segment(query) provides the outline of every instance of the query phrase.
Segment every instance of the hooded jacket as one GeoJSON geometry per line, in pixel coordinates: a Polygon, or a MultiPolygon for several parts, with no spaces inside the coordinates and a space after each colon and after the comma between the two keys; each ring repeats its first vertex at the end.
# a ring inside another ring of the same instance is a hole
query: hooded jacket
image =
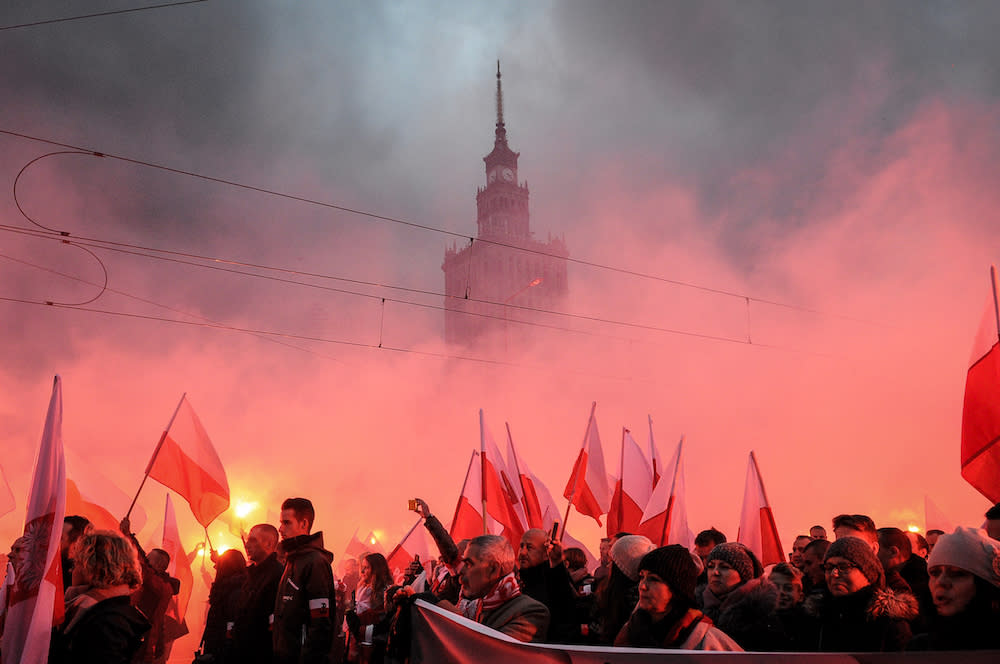
{"type": "Polygon", "coordinates": [[[82,602],[68,611],[65,624],[53,634],[49,664],[129,664],[143,643],[143,638],[150,630],[150,623],[137,609],[131,606],[128,594],[123,593],[92,603],[82,602]]]}
{"type": "Polygon", "coordinates": [[[285,567],[279,583],[274,608],[272,631],[274,661],[279,664],[326,664],[329,660],[334,633],[331,608],[335,595],[332,566],[334,555],[323,548],[322,532],[285,539],[279,544],[286,557],[285,567]]]}
{"type": "Polygon", "coordinates": [[[917,600],[910,593],[898,593],[872,584],[846,596],[831,596],[820,601],[810,597],[806,604],[807,611],[819,616],[820,623],[817,650],[828,652],[870,652],[899,651],[905,648],[912,635],[909,623],[917,617],[919,612],[917,600]]]}

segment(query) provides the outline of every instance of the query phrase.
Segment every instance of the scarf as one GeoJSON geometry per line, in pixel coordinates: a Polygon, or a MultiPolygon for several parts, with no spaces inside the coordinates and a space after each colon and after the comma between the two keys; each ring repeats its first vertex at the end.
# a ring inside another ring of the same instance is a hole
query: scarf
{"type": "Polygon", "coordinates": [[[481,621],[483,611],[493,611],[512,599],[521,595],[521,590],[514,573],[512,572],[497,581],[493,588],[483,597],[475,599],[460,598],[458,608],[460,613],[464,616],[477,622],[481,621]]]}

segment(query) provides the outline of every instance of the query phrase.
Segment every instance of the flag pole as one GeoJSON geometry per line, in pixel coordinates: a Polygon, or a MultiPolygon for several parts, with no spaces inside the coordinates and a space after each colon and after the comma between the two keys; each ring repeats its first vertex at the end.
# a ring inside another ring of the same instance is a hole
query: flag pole
{"type": "Polygon", "coordinates": [[[214,547],[211,542],[209,534],[207,528],[207,526],[203,526],[206,538],[209,548],[210,551],[214,551],[214,547]]]}
{"type": "Polygon", "coordinates": [[[671,486],[666,513],[664,520],[664,524],[660,539],[659,546],[666,546],[669,535],[672,518],[672,514],[675,498],[676,486],[681,464],[682,454],[682,448],[684,440],[683,434],[678,444],[677,457],[671,482],[671,486]]]}
{"type": "Polygon", "coordinates": [[[144,476],[136,493],[124,518],[129,518],[140,493],[149,476],[152,467],[173,422],[186,396],[186,391],[182,396],[168,424],[162,433],[144,473],[144,476]]]}
{"type": "Polygon", "coordinates": [[[1000,302],[998,302],[996,266],[992,264],[990,269],[991,277],[991,282],[995,316],[998,336],[998,340],[1000,340],[1000,302]]]}
{"type": "Polygon", "coordinates": [[[480,464],[480,475],[482,504],[483,524],[483,535],[488,534],[487,513],[486,476],[486,454],[484,428],[484,417],[483,410],[479,409],[480,440],[481,444],[480,451],[481,455],[480,464]]]}
{"type": "MultiPolygon", "coordinates": [[[[625,437],[628,432],[627,428],[623,426],[622,431],[622,435],[618,482],[622,484],[621,492],[624,493],[624,459],[625,437]]],[[[621,497],[620,496],[617,508],[618,513],[617,516],[619,527],[621,526],[624,514],[621,497]]],[[[608,528],[610,531],[611,520],[609,513],[608,520],[608,528]]],[[[607,532],[609,537],[615,534],[607,532]]],[[[615,507],[612,503],[611,508],[615,507]]],[[[617,490],[617,486],[614,488],[617,490]]]]}
{"type": "Polygon", "coordinates": [[[654,486],[658,480],[659,472],[657,465],[658,460],[657,458],[655,444],[653,436],[653,428],[651,415],[647,415],[648,419],[651,463],[653,472],[654,486]]]}
{"type": "MultiPolygon", "coordinates": [[[[565,532],[569,514],[576,494],[579,478],[579,473],[574,473],[574,481],[573,486],[563,522],[561,532],[565,532]]],[[[591,410],[581,448],[581,452],[585,449],[589,438],[590,428],[592,425],[596,408],[596,401],[593,401],[591,410]]]]}
{"type": "Polygon", "coordinates": [[[472,464],[474,463],[476,452],[475,448],[472,452],[465,476],[464,476],[462,488],[459,495],[459,499],[457,502],[454,515],[452,521],[452,528],[457,520],[461,504],[461,500],[464,495],[465,488],[466,488],[469,475],[472,470],[472,464]]]}

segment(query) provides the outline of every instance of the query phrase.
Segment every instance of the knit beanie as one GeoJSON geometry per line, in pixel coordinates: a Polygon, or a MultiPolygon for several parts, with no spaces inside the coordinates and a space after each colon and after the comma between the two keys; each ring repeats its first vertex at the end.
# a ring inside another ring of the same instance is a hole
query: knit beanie
{"type": "Polygon", "coordinates": [[[763,567],[751,550],[744,545],[736,542],[726,542],[713,548],[706,561],[706,567],[714,560],[719,560],[728,564],[738,573],[742,583],[746,582],[759,577],[763,574],[763,567]]]}
{"type": "Polygon", "coordinates": [[[695,591],[698,574],[698,569],[689,551],[681,545],[669,545],[664,547],[656,548],[645,555],[640,562],[638,567],[640,571],[645,570],[658,575],[668,586],[673,594],[683,597],[693,605],[695,598],[695,591]]]}
{"type": "Polygon", "coordinates": [[[630,535],[622,537],[615,542],[611,550],[611,557],[614,564],[632,581],[638,581],[639,564],[643,557],[655,547],[647,537],[639,535],[630,535]]]}
{"type": "Polygon", "coordinates": [[[984,530],[966,527],[958,527],[953,533],[940,535],[927,560],[928,568],[941,565],[955,566],[969,572],[1000,588],[1000,542],[990,538],[984,530]]]}
{"type": "Polygon", "coordinates": [[[854,564],[868,580],[871,584],[881,588],[885,588],[885,575],[883,566],[867,541],[856,537],[845,537],[836,540],[830,544],[824,558],[824,563],[834,557],[844,558],[854,564]]]}

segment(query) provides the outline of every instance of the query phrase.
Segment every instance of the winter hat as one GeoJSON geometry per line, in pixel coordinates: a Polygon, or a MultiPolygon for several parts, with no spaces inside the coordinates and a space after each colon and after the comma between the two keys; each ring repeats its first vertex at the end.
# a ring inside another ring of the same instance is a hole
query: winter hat
{"type": "Polygon", "coordinates": [[[953,533],[941,535],[930,554],[927,562],[928,568],[940,565],[954,566],[969,572],[1000,588],[1000,542],[990,538],[984,530],[967,527],[957,527],[953,533]]]}
{"type": "Polygon", "coordinates": [[[611,557],[614,564],[632,581],[638,581],[639,564],[643,557],[655,547],[647,537],[639,535],[630,535],[619,538],[613,545],[611,551],[611,557]]]}
{"type": "Polygon", "coordinates": [[[643,557],[637,569],[649,571],[657,575],[666,582],[672,593],[684,598],[693,604],[695,600],[695,591],[698,574],[698,569],[689,551],[681,545],[670,545],[652,550],[643,557]]]}
{"type": "Polygon", "coordinates": [[[881,588],[885,588],[885,575],[883,566],[868,542],[856,537],[845,537],[836,540],[830,544],[824,558],[824,562],[828,561],[833,557],[838,557],[846,559],[855,565],[868,580],[871,584],[881,588]]]}
{"type": "Polygon", "coordinates": [[[726,542],[713,548],[706,561],[706,567],[714,560],[719,560],[728,564],[738,573],[742,583],[746,582],[759,577],[763,574],[763,567],[751,550],[744,545],[736,542],[726,542]]]}

